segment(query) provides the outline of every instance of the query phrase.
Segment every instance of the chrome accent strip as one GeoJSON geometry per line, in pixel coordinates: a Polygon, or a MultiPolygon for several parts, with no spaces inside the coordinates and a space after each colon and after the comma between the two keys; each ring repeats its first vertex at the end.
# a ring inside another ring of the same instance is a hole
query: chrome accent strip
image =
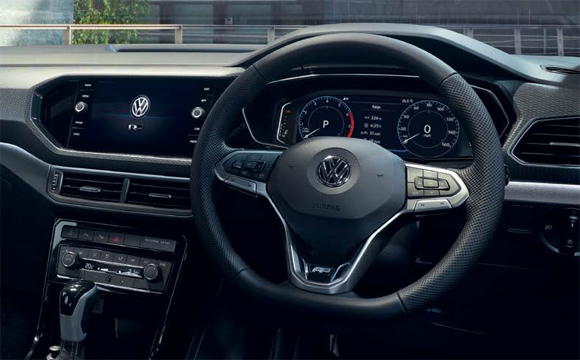
{"type": "Polygon", "coordinates": [[[546,122],[550,121],[561,120],[574,119],[580,117],[580,115],[573,115],[569,116],[550,118],[535,119],[526,124],[523,129],[521,129],[515,141],[513,141],[509,148],[507,152],[508,156],[518,163],[520,165],[530,167],[548,168],[569,169],[576,169],[580,168],[580,166],[576,165],[565,165],[543,164],[529,163],[524,161],[520,159],[514,154],[514,150],[523,138],[534,125],[541,122],[546,122]]]}
{"type": "Polygon", "coordinates": [[[505,190],[505,201],[522,202],[545,204],[570,205],[580,206],[580,184],[562,184],[548,183],[526,182],[510,181],[505,190]]]}
{"type": "MultiPolygon", "coordinates": [[[[330,283],[320,283],[307,280],[305,271],[307,267],[293,245],[290,229],[280,212],[267,192],[266,183],[248,179],[245,180],[256,184],[255,190],[251,192],[267,199],[279,218],[284,229],[289,280],[292,284],[301,289],[312,292],[326,294],[336,294],[350,291],[360,279],[372,261],[366,256],[378,234],[404,214],[413,213],[418,202],[422,200],[447,200],[452,208],[458,207],[464,203],[469,196],[468,189],[458,174],[450,170],[417,164],[406,163],[406,167],[410,167],[440,172],[452,176],[457,182],[460,188],[459,192],[451,197],[408,199],[402,209],[371,234],[364,242],[345,274],[337,278],[333,278],[330,283]]],[[[222,159],[214,168],[215,175],[222,182],[228,185],[228,178],[237,176],[228,174],[222,165],[232,157],[244,153],[262,153],[269,154],[282,152],[274,151],[249,151],[245,150],[231,153],[222,159]]]]}

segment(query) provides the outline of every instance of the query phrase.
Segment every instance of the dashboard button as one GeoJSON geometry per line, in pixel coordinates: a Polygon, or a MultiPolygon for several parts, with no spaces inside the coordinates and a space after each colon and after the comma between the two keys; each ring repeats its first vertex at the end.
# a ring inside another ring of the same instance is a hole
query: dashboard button
{"type": "Polygon", "coordinates": [[[107,283],[107,274],[96,271],[86,270],[84,272],[84,279],[87,280],[99,283],[107,283]]]}
{"type": "Polygon", "coordinates": [[[64,226],[62,232],[61,231],[61,236],[64,238],[73,239],[77,239],[79,235],[79,230],[76,228],[72,226],[64,226]]]}
{"type": "Polygon", "coordinates": [[[100,256],[100,260],[105,261],[112,262],[113,258],[113,253],[107,251],[103,251],[100,256]]]}
{"type": "Polygon", "coordinates": [[[129,255],[126,260],[126,264],[130,265],[139,266],[140,262],[140,258],[138,257],[129,255]]]}
{"type": "Polygon", "coordinates": [[[125,236],[124,245],[135,247],[139,247],[140,245],[141,237],[138,235],[126,234],[125,236]]]}
{"type": "Polygon", "coordinates": [[[159,238],[143,236],[141,239],[140,247],[142,248],[149,249],[165,251],[174,252],[176,245],[176,240],[171,240],[159,238]]]}
{"type": "Polygon", "coordinates": [[[121,233],[110,233],[109,240],[108,238],[108,243],[119,245],[122,245],[124,242],[125,234],[121,233]]]}
{"type": "MultiPolygon", "coordinates": [[[[205,109],[199,106],[192,108],[191,114],[192,118],[196,120],[201,120],[205,118],[206,114],[206,113],[205,109]]],[[[199,134],[199,130],[197,133],[199,134]]],[[[201,129],[201,127],[198,128],[201,129]]]]}
{"type": "Polygon", "coordinates": [[[132,287],[134,282],[134,278],[118,275],[114,275],[113,273],[110,283],[112,285],[126,287],[132,287]]]}
{"type": "Polygon", "coordinates": [[[109,232],[101,231],[95,231],[94,240],[96,242],[103,243],[107,243],[109,238],[109,232]]]}
{"type": "Polygon", "coordinates": [[[451,209],[450,203],[445,199],[438,199],[436,200],[420,200],[416,203],[415,210],[416,213],[426,212],[430,211],[445,210],[451,209]]]}
{"type": "Polygon", "coordinates": [[[120,254],[117,253],[113,254],[113,262],[123,264],[126,262],[127,256],[124,254],[120,254]]]}
{"type": "Polygon", "coordinates": [[[92,230],[84,229],[80,229],[79,232],[79,240],[92,241],[93,241],[94,232],[92,230]]]}
{"type": "Polygon", "coordinates": [[[96,260],[100,259],[100,257],[101,251],[99,250],[94,249],[90,249],[88,252],[88,258],[91,259],[96,260]]]}

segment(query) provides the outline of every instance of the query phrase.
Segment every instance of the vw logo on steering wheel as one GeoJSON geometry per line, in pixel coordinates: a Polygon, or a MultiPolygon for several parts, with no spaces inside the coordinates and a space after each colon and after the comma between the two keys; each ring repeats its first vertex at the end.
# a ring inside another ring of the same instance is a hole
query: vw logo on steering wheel
{"type": "Polygon", "coordinates": [[[324,185],[328,187],[339,187],[345,184],[350,179],[351,173],[351,165],[347,161],[340,157],[336,156],[328,156],[318,165],[317,176],[320,182],[324,185]]]}

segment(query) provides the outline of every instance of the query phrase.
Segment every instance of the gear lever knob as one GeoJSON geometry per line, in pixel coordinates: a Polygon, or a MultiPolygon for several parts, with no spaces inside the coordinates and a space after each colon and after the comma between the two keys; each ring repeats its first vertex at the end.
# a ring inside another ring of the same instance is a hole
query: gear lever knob
{"type": "Polygon", "coordinates": [[[98,291],[96,286],[93,282],[85,280],[72,280],[64,286],[60,294],[60,325],[61,339],[64,341],[77,342],[81,342],[85,340],[87,332],[87,328],[89,315],[98,300],[98,291]]]}

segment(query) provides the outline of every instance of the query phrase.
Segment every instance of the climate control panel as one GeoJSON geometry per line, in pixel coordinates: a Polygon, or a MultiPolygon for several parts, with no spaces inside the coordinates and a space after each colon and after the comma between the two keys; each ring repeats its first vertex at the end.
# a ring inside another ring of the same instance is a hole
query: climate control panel
{"type": "Polygon", "coordinates": [[[99,225],[83,224],[73,222],[63,221],[56,224],[53,242],[54,270],[57,279],[86,279],[106,287],[152,293],[162,293],[167,290],[178,266],[183,252],[178,238],[164,238],[140,233],[132,228],[129,233],[118,228],[99,225]]]}

